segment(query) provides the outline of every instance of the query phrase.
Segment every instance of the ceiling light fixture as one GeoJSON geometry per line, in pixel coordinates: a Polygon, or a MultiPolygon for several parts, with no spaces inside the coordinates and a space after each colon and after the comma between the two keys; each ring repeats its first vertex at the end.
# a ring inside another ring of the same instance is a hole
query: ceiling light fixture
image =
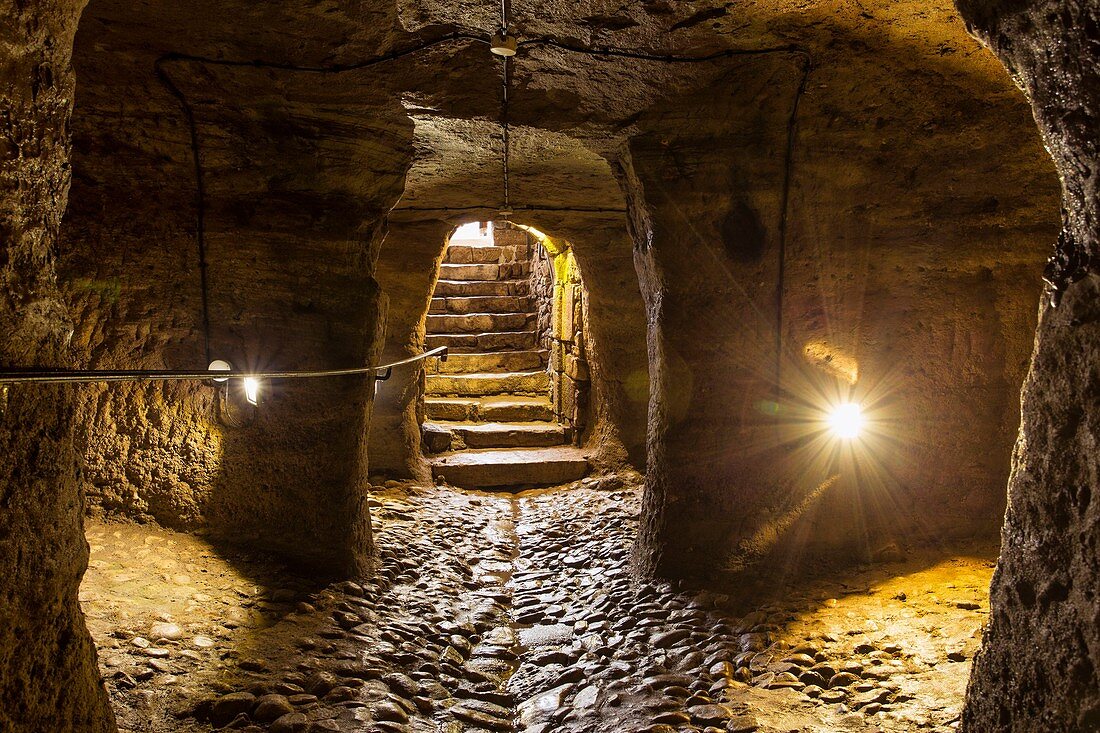
{"type": "Polygon", "coordinates": [[[493,35],[490,44],[490,50],[493,54],[507,58],[516,55],[518,45],[515,37],[504,32],[493,35]]]}

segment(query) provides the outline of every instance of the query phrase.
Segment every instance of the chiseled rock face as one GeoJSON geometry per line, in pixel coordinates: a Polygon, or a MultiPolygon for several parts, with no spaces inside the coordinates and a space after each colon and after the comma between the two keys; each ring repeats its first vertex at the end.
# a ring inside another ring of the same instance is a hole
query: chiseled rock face
{"type": "MultiPolygon", "coordinates": [[[[386,213],[397,202],[411,158],[412,125],[399,98],[370,71],[318,75],[163,58],[172,50],[216,57],[223,54],[202,44],[227,22],[222,9],[202,8],[175,33],[163,33],[168,17],[102,2],[83,16],[76,54],[77,77],[88,80],[74,124],[79,181],[65,225],[64,285],[78,324],[73,340],[79,360],[92,367],[203,368],[211,358],[226,359],[239,368],[285,370],[360,367],[380,360],[386,299],[374,277],[374,262],[386,231],[386,213]],[[109,20],[132,18],[132,31],[120,32],[109,20]],[[204,194],[198,197],[194,154],[197,148],[204,194]],[[201,259],[196,228],[201,214],[204,255],[201,259]]],[[[206,384],[92,388],[82,392],[78,415],[85,432],[85,475],[95,509],[187,528],[206,525],[225,541],[259,544],[299,564],[334,573],[364,573],[371,547],[364,505],[368,429],[373,393],[366,378],[265,382],[257,410],[234,394],[225,405],[206,384]]],[[[367,16],[311,23],[308,10],[287,8],[232,29],[229,55],[281,56],[287,52],[265,28],[310,29],[302,33],[357,38],[364,55],[383,48],[384,37],[354,27],[367,16]]]]}
{"type": "MultiPolygon", "coordinates": [[[[71,437],[72,390],[34,385],[0,389],[0,604],[0,729],[14,733],[33,733],[48,730],[106,733],[115,728],[95,662],[95,653],[78,604],[78,584],[87,564],[88,548],[82,532],[82,504],[71,437]]],[[[65,364],[70,357],[66,344],[71,322],[59,296],[54,268],[59,223],[66,201],[70,178],[68,121],[72,106],[74,79],[70,63],[73,36],[83,1],[34,3],[0,2],[4,26],[0,53],[0,118],[3,122],[0,161],[0,364],[65,364]]]]}
{"type": "Polygon", "coordinates": [[[1096,373],[1100,358],[1100,279],[1076,268],[1095,259],[1100,248],[1097,226],[1098,193],[1095,173],[1100,160],[1100,59],[1096,44],[1100,12],[1094,3],[1026,1],[960,0],[959,8],[975,33],[991,46],[1030,97],[1035,117],[1063,181],[1064,226],[1054,278],[1073,281],[1056,310],[1044,301],[1031,367],[1023,392],[1021,430],[1014,455],[1000,559],[991,590],[991,618],[971,676],[962,728],[968,732],[1053,730],[1088,731],[1100,729],[1100,674],[1096,668],[1100,637],[1095,600],[1100,589],[1100,503],[1100,485],[1096,473],[1097,438],[1100,434],[1096,373]]]}
{"type": "MultiPolygon", "coordinates": [[[[1044,257],[1056,235],[1057,182],[1023,101],[996,60],[969,37],[949,1],[908,0],[865,8],[838,0],[797,8],[782,0],[739,8],[710,1],[637,3],[612,12],[598,2],[516,5],[510,25],[526,43],[511,66],[509,193],[515,221],[570,241],[588,290],[593,407],[589,446],[599,466],[649,463],[646,543],[671,558],[666,572],[705,571],[733,556],[742,565],[773,553],[863,556],[885,545],[995,532],[1004,507],[1004,488],[1044,257]],[[790,435],[768,435],[779,345],[785,390],[816,408],[835,382],[821,364],[852,363],[882,409],[884,441],[864,456],[874,486],[826,485],[799,453],[772,450],[790,435]],[[584,47],[695,57],[728,50],[751,51],[696,64],[585,54],[584,47]]],[[[488,5],[424,0],[316,5],[197,1],[183,8],[94,0],[82,18],[75,59],[81,89],[74,116],[74,192],[65,230],[64,291],[75,315],[74,347],[81,362],[97,366],[204,366],[202,308],[196,240],[196,174],[184,108],[154,68],[169,53],[197,56],[160,63],[193,116],[204,184],[211,355],[271,366],[333,366],[416,351],[442,237],[462,221],[494,219],[502,206],[500,61],[481,42],[497,23],[488,5]]],[[[87,483],[94,507],[183,527],[207,525],[288,549],[339,547],[363,532],[341,526],[363,468],[369,395],[350,383],[278,388],[251,424],[218,420],[208,386],[82,392],[79,422],[87,426],[87,483]]],[[[377,424],[380,469],[421,476],[416,377],[395,375],[377,424]]]]}

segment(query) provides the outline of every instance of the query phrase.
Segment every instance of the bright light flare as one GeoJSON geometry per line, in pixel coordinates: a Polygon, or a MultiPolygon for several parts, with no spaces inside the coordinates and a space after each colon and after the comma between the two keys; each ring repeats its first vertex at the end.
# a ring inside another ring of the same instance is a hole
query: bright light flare
{"type": "Polygon", "coordinates": [[[246,377],[243,382],[245,396],[248,402],[253,405],[257,405],[260,383],[258,379],[253,377],[246,377]]]}
{"type": "Polygon", "coordinates": [[[846,440],[858,438],[865,424],[860,404],[848,402],[835,406],[829,413],[827,417],[827,423],[830,429],[836,437],[846,440]]]}

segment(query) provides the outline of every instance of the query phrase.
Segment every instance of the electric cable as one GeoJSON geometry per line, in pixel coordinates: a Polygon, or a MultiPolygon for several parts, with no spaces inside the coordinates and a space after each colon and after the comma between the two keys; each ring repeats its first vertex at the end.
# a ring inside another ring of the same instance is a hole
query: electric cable
{"type": "Polygon", "coordinates": [[[364,69],[384,63],[398,60],[452,41],[470,41],[489,44],[485,38],[471,34],[453,33],[386,54],[352,63],[321,66],[311,66],[261,60],[250,61],[212,58],[176,52],[171,52],[158,57],[153,64],[154,72],[160,82],[179,102],[188,128],[196,188],[196,242],[199,262],[204,352],[206,363],[211,362],[208,267],[205,231],[206,196],[204,172],[201,159],[201,151],[194,111],[189,101],[173,80],[164,66],[169,63],[184,61],[229,67],[265,68],[310,73],[339,73],[364,69]]]}
{"type": "Polygon", "coordinates": [[[7,369],[0,371],[0,384],[33,383],[83,383],[133,381],[201,381],[211,379],[218,381],[230,379],[289,379],[324,378],[373,374],[380,382],[388,379],[393,368],[434,357],[446,362],[448,354],[448,347],[442,346],[402,360],[378,366],[315,370],[243,371],[237,370],[78,370],[33,368],[23,369],[7,369]]]}

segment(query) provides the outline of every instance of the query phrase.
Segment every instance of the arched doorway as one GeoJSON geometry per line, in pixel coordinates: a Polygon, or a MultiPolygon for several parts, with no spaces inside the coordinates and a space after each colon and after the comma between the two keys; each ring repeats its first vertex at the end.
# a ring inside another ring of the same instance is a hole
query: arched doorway
{"type": "Polygon", "coordinates": [[[474,222],[458,228],[449,239],[427,316],[426,347],[448,346],[452,353],[446,362],[431,365],[426,379],[423,441],[435,478],[471,488],[558,484],[582,478],[589,470],[587,455],[576,449],[588,420],[589,376],[585,347],[585,290],[568,245],[558,244],[533,229],[504,222],[474,222]]]}

